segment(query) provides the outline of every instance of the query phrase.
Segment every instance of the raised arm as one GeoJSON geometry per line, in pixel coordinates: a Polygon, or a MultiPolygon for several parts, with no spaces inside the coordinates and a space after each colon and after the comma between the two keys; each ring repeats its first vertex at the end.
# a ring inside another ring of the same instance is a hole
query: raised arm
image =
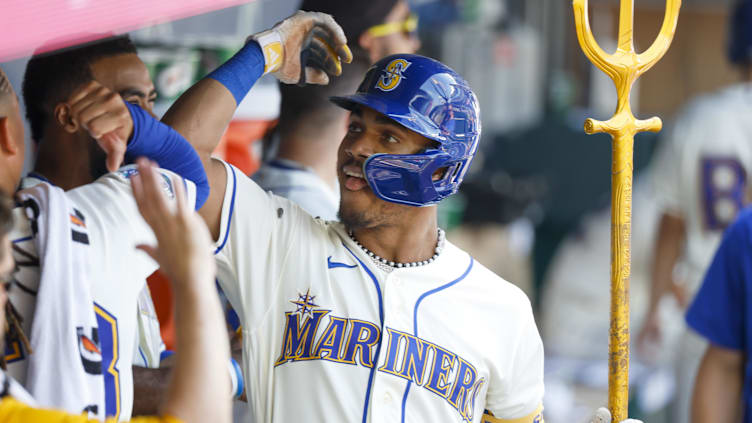
{"type": "Polygon", "coordinates": [[[107,154],[107,168],[111,171],[118,170],[124,159],[131,160],[143,156],[159,163],[160,167],[172,171],[196,184],[196,208],[200,207],[208,197],[209,186],[202,162],[193,147],[176,131],[155,119],[147,112],[136,105],[126,104],[118,94],[113,92],[96,81],[92,81],[74,92],[67,102],[70,108],[70,129],[75,130],[80,126],[85,128],[107,154]]]}
{"type": "Polygon", "coordinates": [[[163,117],[162,121],[175,129],[191,143],[199,154],[206,170],[211,189],[210,196],[200,213],[207,223],[213,236],[218,237],[222,203],[226,184],[225,170],[222,165],[211,160],[211,155],[233,115],[237,106],[260,76],[266,73],[271,73],[284,83],[305,83],[326,84],[329,80],[328,75],[340,75],[342,61],[350,62],[352,57],[347,45],[343,31],[329,15],[316,12],[298,12],[270,29],[252,36],[244,47],[233,57],[182,95],[163,117]],[[302,56],[310,58],[301,65],[302,56]]]}
{"type": "Polygon", "coordinates": [[[132,178],[133,192],[140,211],[146,221],[153,229],[159,246],[139,246],[157,261],[170,279],[175,297],[178,350],[172,378],[161,414],[178,418],[186,422],[205,422],[223,423],[231,421],[230,385],[226,367],[229,360],[229,343],[225,329],[223,315],[214,284],[215,268],[209,234],[204,223],[186,204],[185,194],[180,183],[175,183],[175,208],[168,205],[153,165],[142,159],[138,163],[139,175],[132,178]]]}

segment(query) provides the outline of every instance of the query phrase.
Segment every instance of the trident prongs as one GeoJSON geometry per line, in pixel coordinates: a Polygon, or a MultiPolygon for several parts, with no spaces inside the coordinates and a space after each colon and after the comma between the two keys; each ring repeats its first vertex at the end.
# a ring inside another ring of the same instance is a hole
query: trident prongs
{"type": "Polygon", "coordinates": [[[616,112],[609,120],[604,122],[589,118],[585,121],[584,128],[587,134],[605,132],[613,137],[612,170],[612,214],[611,315],[609,343],[609,406],[615,423],[627,419],[629,355],[629,294],[632,185],[633,155],[633,140],[636,133],[646,131],[658,132],[663,124],[658,117],[638,121],[632,113],[629,100],[632,87],[637,78],[652,67],[667,51],[675,33],[681,0],[666,0],[666,10],[659,36],[643,54],[636,54],[634,50],[633,27],[633,0],[621,0],[617,49],[613,54],[607,54],[598,45],[592,33],[587,13],[587,0],[572,0],[577,34],[581,48],[590,61],[613,80],[618,96],[616,112]]]}

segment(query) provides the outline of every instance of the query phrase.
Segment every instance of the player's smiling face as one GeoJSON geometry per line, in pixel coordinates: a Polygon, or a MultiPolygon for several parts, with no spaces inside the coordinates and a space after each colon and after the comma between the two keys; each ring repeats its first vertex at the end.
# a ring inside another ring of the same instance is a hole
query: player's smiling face
{"type": "Polygon", "coordinates": [[[339,148],[337,170],[341,196],[339,216],[341,220],[348,228],[353,229],[396,223],[400,216],[417,208],[383,201],[374,194],[364,178],[363,165],[367,158],[373,154],[383,153],[390,154],[414,154],[432,146],[434,142],[419,134],[409,130],[383,115],[367,107],[360,107],[349,115],[347,132],[339,148]]]}

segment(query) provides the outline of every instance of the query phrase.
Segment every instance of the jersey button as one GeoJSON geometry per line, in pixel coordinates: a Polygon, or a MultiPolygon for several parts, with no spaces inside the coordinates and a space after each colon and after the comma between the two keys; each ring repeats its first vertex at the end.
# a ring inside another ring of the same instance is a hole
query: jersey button
{"type": "Polygon", "coordinates": [[[384,395],[383,400],[384,404],[390,404],[392,401],[392,395],[388,392],[387,391],[384,395]]]}

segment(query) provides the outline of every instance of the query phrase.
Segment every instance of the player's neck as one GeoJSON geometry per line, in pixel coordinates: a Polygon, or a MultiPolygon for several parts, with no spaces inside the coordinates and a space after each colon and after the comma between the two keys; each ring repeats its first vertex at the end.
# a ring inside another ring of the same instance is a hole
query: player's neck
{"type": "Polygon", "coordinates": [[[88,153],[88,149],[82,148],[75,151],[71,148],[62,147],[67,143],[62,140],[55,140],[48,138],[39,142],[39,148],[34,169],[34,172],[43,176],[53,184],[65,190],[69,190],[86,184],[92,182],[88,153]]]}
{"type": "Polygon", "coordinates": [[[353,230],[353,237],[364,247],[380,257],[396,263],[407,263],[418,262],[430,259],[434,254],[437,246],[438,236],[437,218],[435,208],[427,208],[415,209],[415,213],[403,217],[398,223],[391,225],[382,225],[372,228],[364,228],[353,230]]]}

